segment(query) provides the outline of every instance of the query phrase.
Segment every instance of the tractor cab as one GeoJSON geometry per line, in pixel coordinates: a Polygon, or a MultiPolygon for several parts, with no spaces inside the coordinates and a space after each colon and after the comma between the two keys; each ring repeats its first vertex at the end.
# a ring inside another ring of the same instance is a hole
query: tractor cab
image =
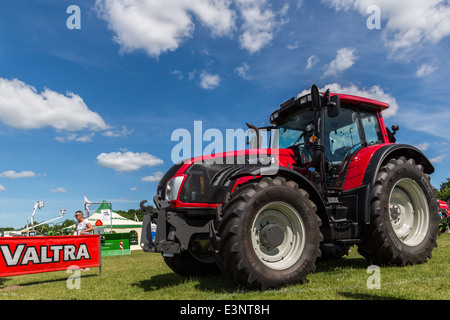
{"type": "Polygon", "coordinates": [[[369,99],[347,95],[331,94],[329,90],[322,95],[314,85],[310,93],[297,99],[293,98],[280,105],[280,109],[271,114],[270,121],[278,131],[278,142],[279,148],[292,150],[295,160],[294,170],[308,177],[314,182],[319,184],[329,193],[337,192],[343,189],[349,164],[358,151],[364,148],[390,143],[388,135],[380,112],[388,108],[387,104],[369,99]]]}

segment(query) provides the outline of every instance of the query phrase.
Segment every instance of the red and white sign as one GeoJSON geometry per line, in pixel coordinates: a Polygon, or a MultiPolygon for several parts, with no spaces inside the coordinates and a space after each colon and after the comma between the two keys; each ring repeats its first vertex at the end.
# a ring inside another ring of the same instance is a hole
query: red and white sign
{"type": "Polygon", "coordinates": [[[97,267],[101,267],[101,257],[99,235],[84,235],[80,236],[62,236],[40,237],[0,237],[0,277],[12,276],[16,275],[66,270],[71,266],[76,266],[80,268],[97,267]]]}

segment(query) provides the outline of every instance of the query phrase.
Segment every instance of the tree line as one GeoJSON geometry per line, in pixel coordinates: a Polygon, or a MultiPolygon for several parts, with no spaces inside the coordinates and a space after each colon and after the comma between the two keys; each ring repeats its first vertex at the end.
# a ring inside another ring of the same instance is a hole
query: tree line
{"type": "Polygon", "coordinates": [[[450,198],[450,178],[448,178],[442,183],[441,184],[439,190],[436,191],[436,198],[439,200],[447,202],[450,198]]]}

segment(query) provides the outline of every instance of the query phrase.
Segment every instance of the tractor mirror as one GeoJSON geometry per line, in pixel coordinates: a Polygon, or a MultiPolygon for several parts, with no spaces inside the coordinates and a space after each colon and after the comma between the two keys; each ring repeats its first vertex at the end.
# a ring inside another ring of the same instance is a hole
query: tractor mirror
{"type": "Polygon", "coordinates": [[[313,108],[316,110],[320,110],[321,106],[322,107],[320,94],[319,91],[318,87],[315,85],[313,85],[311,89],[311,96],[313,108]]]}
{"type": "Polygon", "coordinates": [[[327,105],[328,117],[330,117],[330,118],[338,116],[340,113],[340,105],[341,105],[340,101],[340,97],[338,95],[334,95],[329,98],[329,102],[327,105]]]}

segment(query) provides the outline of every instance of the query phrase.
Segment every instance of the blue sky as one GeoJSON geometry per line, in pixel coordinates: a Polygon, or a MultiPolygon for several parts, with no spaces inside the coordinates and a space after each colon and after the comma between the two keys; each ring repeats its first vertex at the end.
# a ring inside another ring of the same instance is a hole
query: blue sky
{"type": "Polygon", "coordinates": [[[41,221],[56,217],[61,208],[66,208],[70,219],[76,210],[83,209],[83,194],[91,201],[109,200],[116,210],[137,209],[140,201],[153,198],[160,175],[172,165],[171,150],[178,143],[170,140],[172,132],[180,127],[193,132],[194,121],[203,121],[203,129],[216,128],[220,130],[245,128],[245,122],[266,125],[271,112],[283,101],[308,89],[315,83],[321,88],[329,87],[344,93],[363,95],[390,103],[391,107],[385,114],[386,125],[400,124],[397,141],[418,146],[432,160],[436,169],[431,181],[436,188],[450,175],[448,150],[450,145],[449,128],[448,87],[450,19],[450,6],[447,1],[402,0],[398,1],[374,0],[271,1],[265,0],[98,0],[94,1],[36,0],[3,1],[0,15],[0,226],[22,227],[37,201],[42,199],[46,203],[34,219],[41,221]],[[380,29],[367,28],[371,17],[380,17],[380,29]],[[66,10],[71,5],[79,6],[80,20],[70,20],[75,12],[66,10]],[[79,21],[80,29],[69,29],[67,22],[79,21]]]}

